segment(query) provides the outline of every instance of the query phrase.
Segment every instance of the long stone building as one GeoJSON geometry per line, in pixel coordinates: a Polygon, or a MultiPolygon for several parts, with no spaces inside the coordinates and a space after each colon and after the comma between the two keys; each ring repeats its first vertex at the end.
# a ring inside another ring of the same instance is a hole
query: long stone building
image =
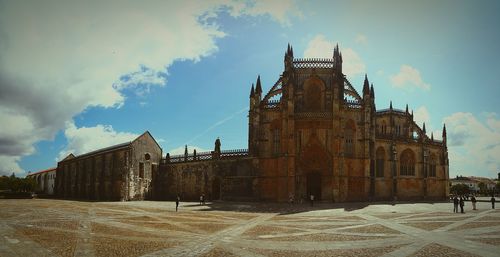
{"type": "Polygon", "coordinates": [[[57,164],[56,189],[56,194],[61,197],[70,198],[77,198],[97,200],[138,200],[152,197],[152,185],[153,175],[158,168],[162,155],[162,149],[148,131],[134,140],[77,156],[71,154],[57,164]]]}
{"type": "MultiPolygon", "coordinates": [[[[312,194],[319,200],[334,202],[384,200],[444,199],[448,194],[448,158],[445,125],[442,132],[442,140],[435,140],[432,134],[428,137],[425,126],[416,125],[407,105],[405,110],[393,108],[391,103],[388,109],[377,110],[375,104],[375,89],[366,76],[360,95],[342,72],[342,54],[336,46],[331,59],[308,59],[294,58],[290,45],[284,55],[284,71],[267,93],[263,94],[260,76],[250,89],[249,110],[248,149],[222,151],[220,139],[216,140],[213,152],[189,153],[187,147],[183,155],[161,157],[161,148],[155,144],[143,151],[134,151],[134,161],[122,161],[132,155],[129,150],[119,150],[122,146],[65,160],[58,164],[57,187],[60,195],[102,199],[174,199],[178,194],[184,199],[196,199],[203,194],[209,199],[238,200],[286,201],[290,198],[307,199],[312,194]],[[140,174],[140,165],[146,150],[151,152],[151,174],[143,178],[134,174],[140,174]],[[116,166],[116,162],[124,164],[116,166]]],[[[129,144],[127,149],[135,148],[129,144]]]]}

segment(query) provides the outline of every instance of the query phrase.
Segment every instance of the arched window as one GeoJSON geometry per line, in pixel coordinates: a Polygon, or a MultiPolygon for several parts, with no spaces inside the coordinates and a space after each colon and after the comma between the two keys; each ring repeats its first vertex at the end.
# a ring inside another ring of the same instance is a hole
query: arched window
{"type": "Polygon", "coordinates": [[[383,147],[379,147],[376,152],[376,177],[384,177],[384,168],[385,152],[383,147]]]}
{"type": "Polygon", "coordinates": [[[325,93],[325,86],[324,82],[320,79],[316,77],[312,77],[305,81],[304,86],[305,110],[311,112],[324,111],[325,93]]]}
{"type": "Polygon", "coordinates": [[[273,132],[273,153],[277,155],[278,154],[280,153],[280,130],[278,129],[274,129],[273,132]]]}
{"type": "Polygon", "coordinates": [[[354,123],[352,120],[348,120],[346,124],[345,129],[345,137],[344,152],[346,157],[353,157],[355,152],[355,147],[354,143],[355,137],[355,128],[354,123]]]}
{"type": "Polygon", "coordinates": [[[385,121],[386,120],[383,120],[381,126],[381,132],[382,134],[386,134],[387,132],[386,133],[387,129],[387,125],[385,121]]]}
{"type": "Polygon", "coordinates": [[[409,149],[407,149],[402,152],[400,159],[400,175],[403,176],[415,176],[415,154],[409,149]]]}
{"type": "Polygon", "coordinates": [[[437,158],[435,154],[431,154],[429,165],[429,177],[436,177],[436,166],[437,158]]]}

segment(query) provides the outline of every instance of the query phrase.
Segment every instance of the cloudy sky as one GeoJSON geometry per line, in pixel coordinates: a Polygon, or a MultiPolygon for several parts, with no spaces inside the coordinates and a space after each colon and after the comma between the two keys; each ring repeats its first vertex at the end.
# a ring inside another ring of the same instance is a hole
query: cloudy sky
{"type": "Polygon", "coordinates": [[[419,124],[426,123],[427,131],[440,140],[443,123],[447,125],[450,157],[450,176],[467,175],[495,177],[500,170],[500,32],[500,5],[498,1],[233,1],[226,0],[196,1],[6,1],[0,0],[0,174],[16,173],[22,177],[28,172],[56,166],[57,160],[71,152],[78,154],[132,139],[148,129],[167,152],[180,152],[186,144],[201,151],[212,149],[215,138],[220,136],[223,149],[247,148],[248,96],[251,84],[261,75],[264,90],[270,89],[283,70],[283,55],[288,43],[292,44],[296,57],[330,57],[335,44],[339,43],[344,59],[344,71],[353,85],[360,91],[365,72],[374,85],[377,109],[387,108],[391,99],[395,108],[403,109],[408,104],[419,124]]]}

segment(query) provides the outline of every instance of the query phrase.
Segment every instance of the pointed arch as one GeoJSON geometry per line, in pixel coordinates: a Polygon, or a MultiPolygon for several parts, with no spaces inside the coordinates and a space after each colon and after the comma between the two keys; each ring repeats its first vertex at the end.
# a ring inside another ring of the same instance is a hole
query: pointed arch
{"type": "Polygon", "coordinates": [[[385,151],[384,147],[381,146],[377,148],[376,153],[376,177],[384,177],[385,156],[385,151]]]}
{"type": "Polygon", "coordinates": [[[436,171],[437,157],[433,152],[430,156],[429,167],[429,177],[436,177],[436,171]]]}
{"type": "Polygon", "coordinates": [[[344,145],[344,153],[346,157],[354,157],[355,149],[355,136],[356,128],[353,120],[349,119],[348,121],[347,119],[344,129],[344,136],[345,140],[344,145]]]}
{"type": "Polygon", "coordinates": [[[325,94],[326,87],[324,82],[320,78],[316,76],[312,76],[305,81],[303,86],[304,90],[304,104],[305,110],[311,112],[315,112],[324,111],[325,107],[325,94]]]}
{"type": "Polygon", "coordinates": [[[401,153],[400,158],[400,175],[403,176],[415,176],[415,153],[410,149],[406,149],[401,153]]]}

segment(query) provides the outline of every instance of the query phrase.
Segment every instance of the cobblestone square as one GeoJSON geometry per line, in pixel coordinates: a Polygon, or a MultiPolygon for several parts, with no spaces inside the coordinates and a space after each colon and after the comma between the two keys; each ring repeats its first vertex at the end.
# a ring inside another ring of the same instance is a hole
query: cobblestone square
{"type": "Polygon", "coordinates": [[[497,256],[500,252],[500,209],[493,210],[488,202],[478,202],[478,210],[473,211],[469,202],[466,203],[466,214],[452,213],[452,203],[443,202],[435,203],[354,203],[342,204],[320,203],[312,207],[306,204],[216,202],[201,206],[193,202],[182,202],[177,213],[174,202],[147,201],[127,202],[94,202],[40,199],[24,200],[0,200],[0,257],[23,256],[96,256],[100,257],[111,256],[455,256],[497,256]]]}

